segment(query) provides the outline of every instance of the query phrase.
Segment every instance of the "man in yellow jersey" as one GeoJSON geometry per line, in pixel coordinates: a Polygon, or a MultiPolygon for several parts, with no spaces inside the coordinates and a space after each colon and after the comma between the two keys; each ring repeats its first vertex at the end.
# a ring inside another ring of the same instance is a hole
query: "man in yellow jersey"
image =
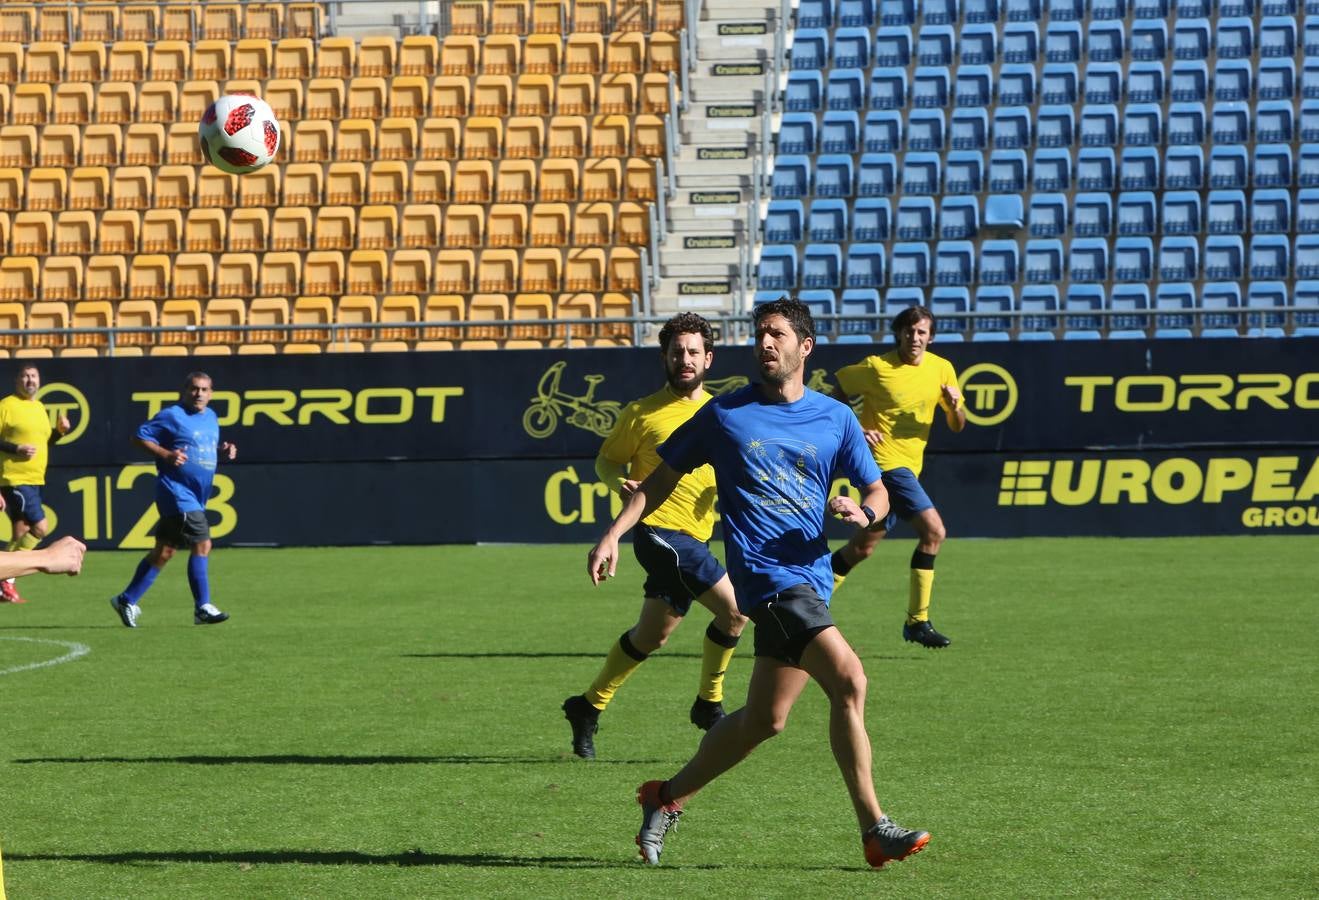
{"type": "MultiPolygon", "coordinates": [[[[713,528],[716,491],[713,469],[704,465],[682,478],[668,500],[640,523],[633,534],[634,554],[646,573],[643,604],[637,623],[619,637],[587,692],[567,698],[562,708],[573,729],[573,753],[587,760],[595,756],[593,739],[600,716],[623,683],[651,653],[663,646],[696,600],[716,616],[706,632],[698,694],[690,712],[691,723],[706,731],[726,714],[721,704],[724,674],[747,619],[739,612],[730,578],[708,547],[713,528]]],[[[713,357],[713,332],[708,322],[699,315],[684,312],[667,321],[659,336],[667,382],[664,388],[629,405],[602,446],[595,463],[598,476],[626,501],[661,461],[656,448],[710,399],[702,384],[713,357]]]]}
{"type": "MultiPolygon", "coordinates": [[[[41,384],[40,373],[35,365],[23,365],[17,373],[14,393],[0,400],[0,502],[12,524],[12,538],[8,545],[8,551],[28,551],[34,549],[49,532],[41,497],[47,467],[49,446],[70,430],[69,420],[61,414],[53,428],[50,415],[36,396],[41,384]]],[[[0,582],[0,602],[19,603],[26,602],[19,594],[13,578],[0,582]]]]}
{"type": "Polygon", "coordinates": [[[948,646],[951,640],[934,629],[929,620],[935,558],[947,534],[940,515],[918,480],[936,405],[943,408],[946,424],[955,433],[965,428],[966,416],[953,365],[947,360],[927,350],[937,331],[932,312],[916,305],[900,312],[891,324],[898,348],[840,369],[835,375],[845,399],[861,398],[860,421],[875,458],[883,470],[883,480],[890,497],[891,511],[880,529],[859,529],[845,546],[832,555],[836,588],[856,564],[870,556],[881,539],[902,518],[917,532],[918,544],[912,555],[908,612],[903,631],[904,640],[935,649],[948,646]]]}

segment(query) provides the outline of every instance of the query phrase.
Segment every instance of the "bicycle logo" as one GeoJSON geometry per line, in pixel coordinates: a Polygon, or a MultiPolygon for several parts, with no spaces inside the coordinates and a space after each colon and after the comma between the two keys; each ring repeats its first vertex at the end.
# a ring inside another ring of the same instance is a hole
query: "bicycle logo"
{"type": "Polygon", "coordinates": [[[582,376],[588,387],[584,395],[575,396],[562,392],[560,388],[566,361],[555,362],[544,374],[537,387],[537,394],[523,415],[522,423],[525,430],[532,438],[543,439],[555,432],[561,418],[565,418],[568,424],[591,432],[602,437],[607,437],[613,429],[621,413],[621,404],[616,401],[595,401],[594,396],[597,386],[606,379],[604,375],[590,374],[582,376]]]}

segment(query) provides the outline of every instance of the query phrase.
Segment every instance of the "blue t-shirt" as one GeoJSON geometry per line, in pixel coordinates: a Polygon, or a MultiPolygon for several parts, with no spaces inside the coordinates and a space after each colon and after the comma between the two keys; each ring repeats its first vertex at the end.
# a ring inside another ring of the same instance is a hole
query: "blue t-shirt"
{"type": "Polygon", "coordinates": [[[824,532],[827,499],[835,470],[861,489],[882,477],[853,412],[845,405],[810,389],[795,403],[776,403],[766,400],[755,384],[712,400],[673,433],[658,452],[673,469],[685,473],[707,462],[714,467],[730,575],[742,612],[747,612],[784,589],[807,582],[827,603],[834,585],[829,549],[824,532]]]}
{"type": "Polygon", "coordinates": [[[137,438],[155,443],[168,450],[184,449],[188,458],[186,463],[177,467],[167,460],[157,460],[158,478],[156,492],[156,502],[160,515],[164,516],[204,510],[210,495],[218,458],[219,426],[216,414],[208,408],[197,412],[190,411],[180,403],[165,408],[138,429],[137,438]]]}

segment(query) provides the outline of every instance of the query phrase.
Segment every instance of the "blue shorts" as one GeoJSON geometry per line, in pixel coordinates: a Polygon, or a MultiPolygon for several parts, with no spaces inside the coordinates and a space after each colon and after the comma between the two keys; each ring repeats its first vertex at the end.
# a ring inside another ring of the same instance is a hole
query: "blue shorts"
{"type": "Polygon", "coordinates": [[[46,517],[41,498],[41,487],[37,485],[0,486],[0,496],[4,497],[5,511],[12,524],[21,520],[31,525],[41,521],[46,517]]]}
{"type": "Polygon", "coordinates": [[[634,529],[633,540],[634,555],[647,574],[644,586],[645,597],[657,597],[666,602],[680,615],[686,615],[694,599],[707,591],[724,577],[725,569],[712,554],[707,543],[698,540],[683,532],[641,524],[634,529]]]}
{"type": "Polygon", "coordinates": [[[882,471],[882,481],[889,494],[890,512],[884,521],[883,530],[887,532],[892,530],[900,520],[905,521],[926,510],[933,508],[934,504],[911,469],[903,467],[882,471]]]}

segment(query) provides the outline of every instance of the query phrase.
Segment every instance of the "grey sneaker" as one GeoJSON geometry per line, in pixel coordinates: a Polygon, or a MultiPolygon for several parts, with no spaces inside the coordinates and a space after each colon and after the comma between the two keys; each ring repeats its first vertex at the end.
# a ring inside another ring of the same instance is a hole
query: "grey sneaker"
{"type": "Polygon", "coordinates": [[[649,781],[641,785],[637,790],[637,802],[642,806],[643,816],[642,824],[636,839],[641,857],[647,864],[658,865],[663,848],[664,839],[667,833],[675,828],[682,813],[681,807],[675,803],[663,804],[660,799],[661,781],[649,781]]]}
{"type": "Polygon", "coordinates": [[[883,816],[863,834],[863,849],[866,860],[873,868],[882,868],[886,862],[903,860],[912,855],[919,852],[928,844],[931,835],[927,832],[907,829],[895,823],[886,816],[883,816]]]}
{"type": "Polygon", "coordinates": [[[228,620],[229,615],[221,611],[212,604],[207,603],[195,609],[194,624],[217,624],[228,620]]]}
{"type": "Polygon", "coordinates": [[[110,598],[109,602],[118,615],[123,625],[130,628],[136,628],[141,609],[135,604],[128,602],[120,595],[110,598]]]}

